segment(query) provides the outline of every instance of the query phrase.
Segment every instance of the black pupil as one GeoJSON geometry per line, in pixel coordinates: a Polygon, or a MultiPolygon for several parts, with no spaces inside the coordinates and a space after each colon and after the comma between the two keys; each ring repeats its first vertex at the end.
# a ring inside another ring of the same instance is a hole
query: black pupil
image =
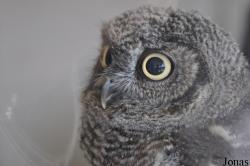
{"type": "Polygon", "coordinates": [[[164,71],[165,67],[163,60],[159,58],[155,57],[152,58],[147,61],[146,68],[149,73],[153,75],[158,75],[162,73],[164,71]]]}
{"type": "Polygon", "coordinates": [[[109,52],[107,52],[105,61],[108,67],[112,62],[112,58],[110,50],[107,51],[109,52]]]}

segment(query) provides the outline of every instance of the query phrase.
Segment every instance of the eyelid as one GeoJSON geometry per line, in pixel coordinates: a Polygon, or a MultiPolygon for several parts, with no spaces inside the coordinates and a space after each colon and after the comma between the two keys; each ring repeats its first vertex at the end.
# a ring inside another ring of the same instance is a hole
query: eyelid
{"type": "Polygon", "coordinates": [[[108,52],[110,48],[108,45],[104,45],[102,48],[101,52],[100,63],[101,61],[101,66],[104,68],[108,67],[107,63],[106,62],[106,57],[108,52]]]}

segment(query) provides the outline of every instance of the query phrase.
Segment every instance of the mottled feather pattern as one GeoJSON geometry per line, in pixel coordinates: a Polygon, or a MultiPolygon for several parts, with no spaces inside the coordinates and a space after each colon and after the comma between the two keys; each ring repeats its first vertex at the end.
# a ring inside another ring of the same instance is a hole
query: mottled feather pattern
{"type": "Polygon", "coordinates": [[[250,132],[245,132],[244,127],[250,114],[249,106],[250,80],[249,67],[236,42],[222,29],[197,12],[187,12],[165,8],[145,6],[134,10],[130,10],[104,24],[102,31],[103,45],[108,45],[112,50],[113,63],[107,68],[103,69],[98,59],[88,85],[82,93],[83,114],[82,118],[81,145],[87,158],[93,166],[195,166],[222,165],[224,157],[240,157],[242,147],[239,142],[247,144],[244,149],[245,159],[250,156],[250,146],[246,139],[250,132]],[[138,65],[143,53],[147,49],[159,51],[169,56],[173,61],[175,66],[172,74],[167,78],[161,81],[151,81],[142,76],[138,65]],[[101,106],[100,98],[102,86],[102,81],[106,78],[111,78],[113,87],[120,95],[112,100],[105,109],[101,106]],[[234,135],[234,140],[230,141],[218,134],[217,130],[221,131],[219,126],[234,135]]]}

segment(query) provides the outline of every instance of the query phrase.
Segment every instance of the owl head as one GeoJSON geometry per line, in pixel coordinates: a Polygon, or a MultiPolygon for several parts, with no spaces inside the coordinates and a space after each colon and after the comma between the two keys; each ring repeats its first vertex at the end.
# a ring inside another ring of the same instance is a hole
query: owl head
{"type": "Polygon", "coordinates": [[[141,130],[154,130],[157,128],[168,128],[185,125],[206,124],[215,119],[221,118],[231,113],[241,100],[247,94],[244,90],[246,86],[247,63],[239,50],[238,45],[231,39],[230,35],[226,33],[216,25],[196,12],[186,12],[169,8],[150,7],[149,6],[131,10],[126,12],[104,24],[102,31],[102,44],[98,58],[89,84],[84,92],[82,101],[85,106],[88,113],[94,114],[114,126],[119,126],[141,130]]]}

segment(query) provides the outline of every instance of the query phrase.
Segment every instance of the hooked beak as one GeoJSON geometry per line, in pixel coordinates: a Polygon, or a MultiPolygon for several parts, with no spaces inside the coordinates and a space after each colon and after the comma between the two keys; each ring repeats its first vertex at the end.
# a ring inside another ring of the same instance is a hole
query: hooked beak
{"type": "Polygon", "coordinates": [[[107,106],[108,100],[109,102],[111,98],[116,94],[113,88],[112,87],[112,83],[110,79],[108,77],[102,87],[101,94],[101,104],[103,109],[106,109],[106,104],[107,106]]]}

